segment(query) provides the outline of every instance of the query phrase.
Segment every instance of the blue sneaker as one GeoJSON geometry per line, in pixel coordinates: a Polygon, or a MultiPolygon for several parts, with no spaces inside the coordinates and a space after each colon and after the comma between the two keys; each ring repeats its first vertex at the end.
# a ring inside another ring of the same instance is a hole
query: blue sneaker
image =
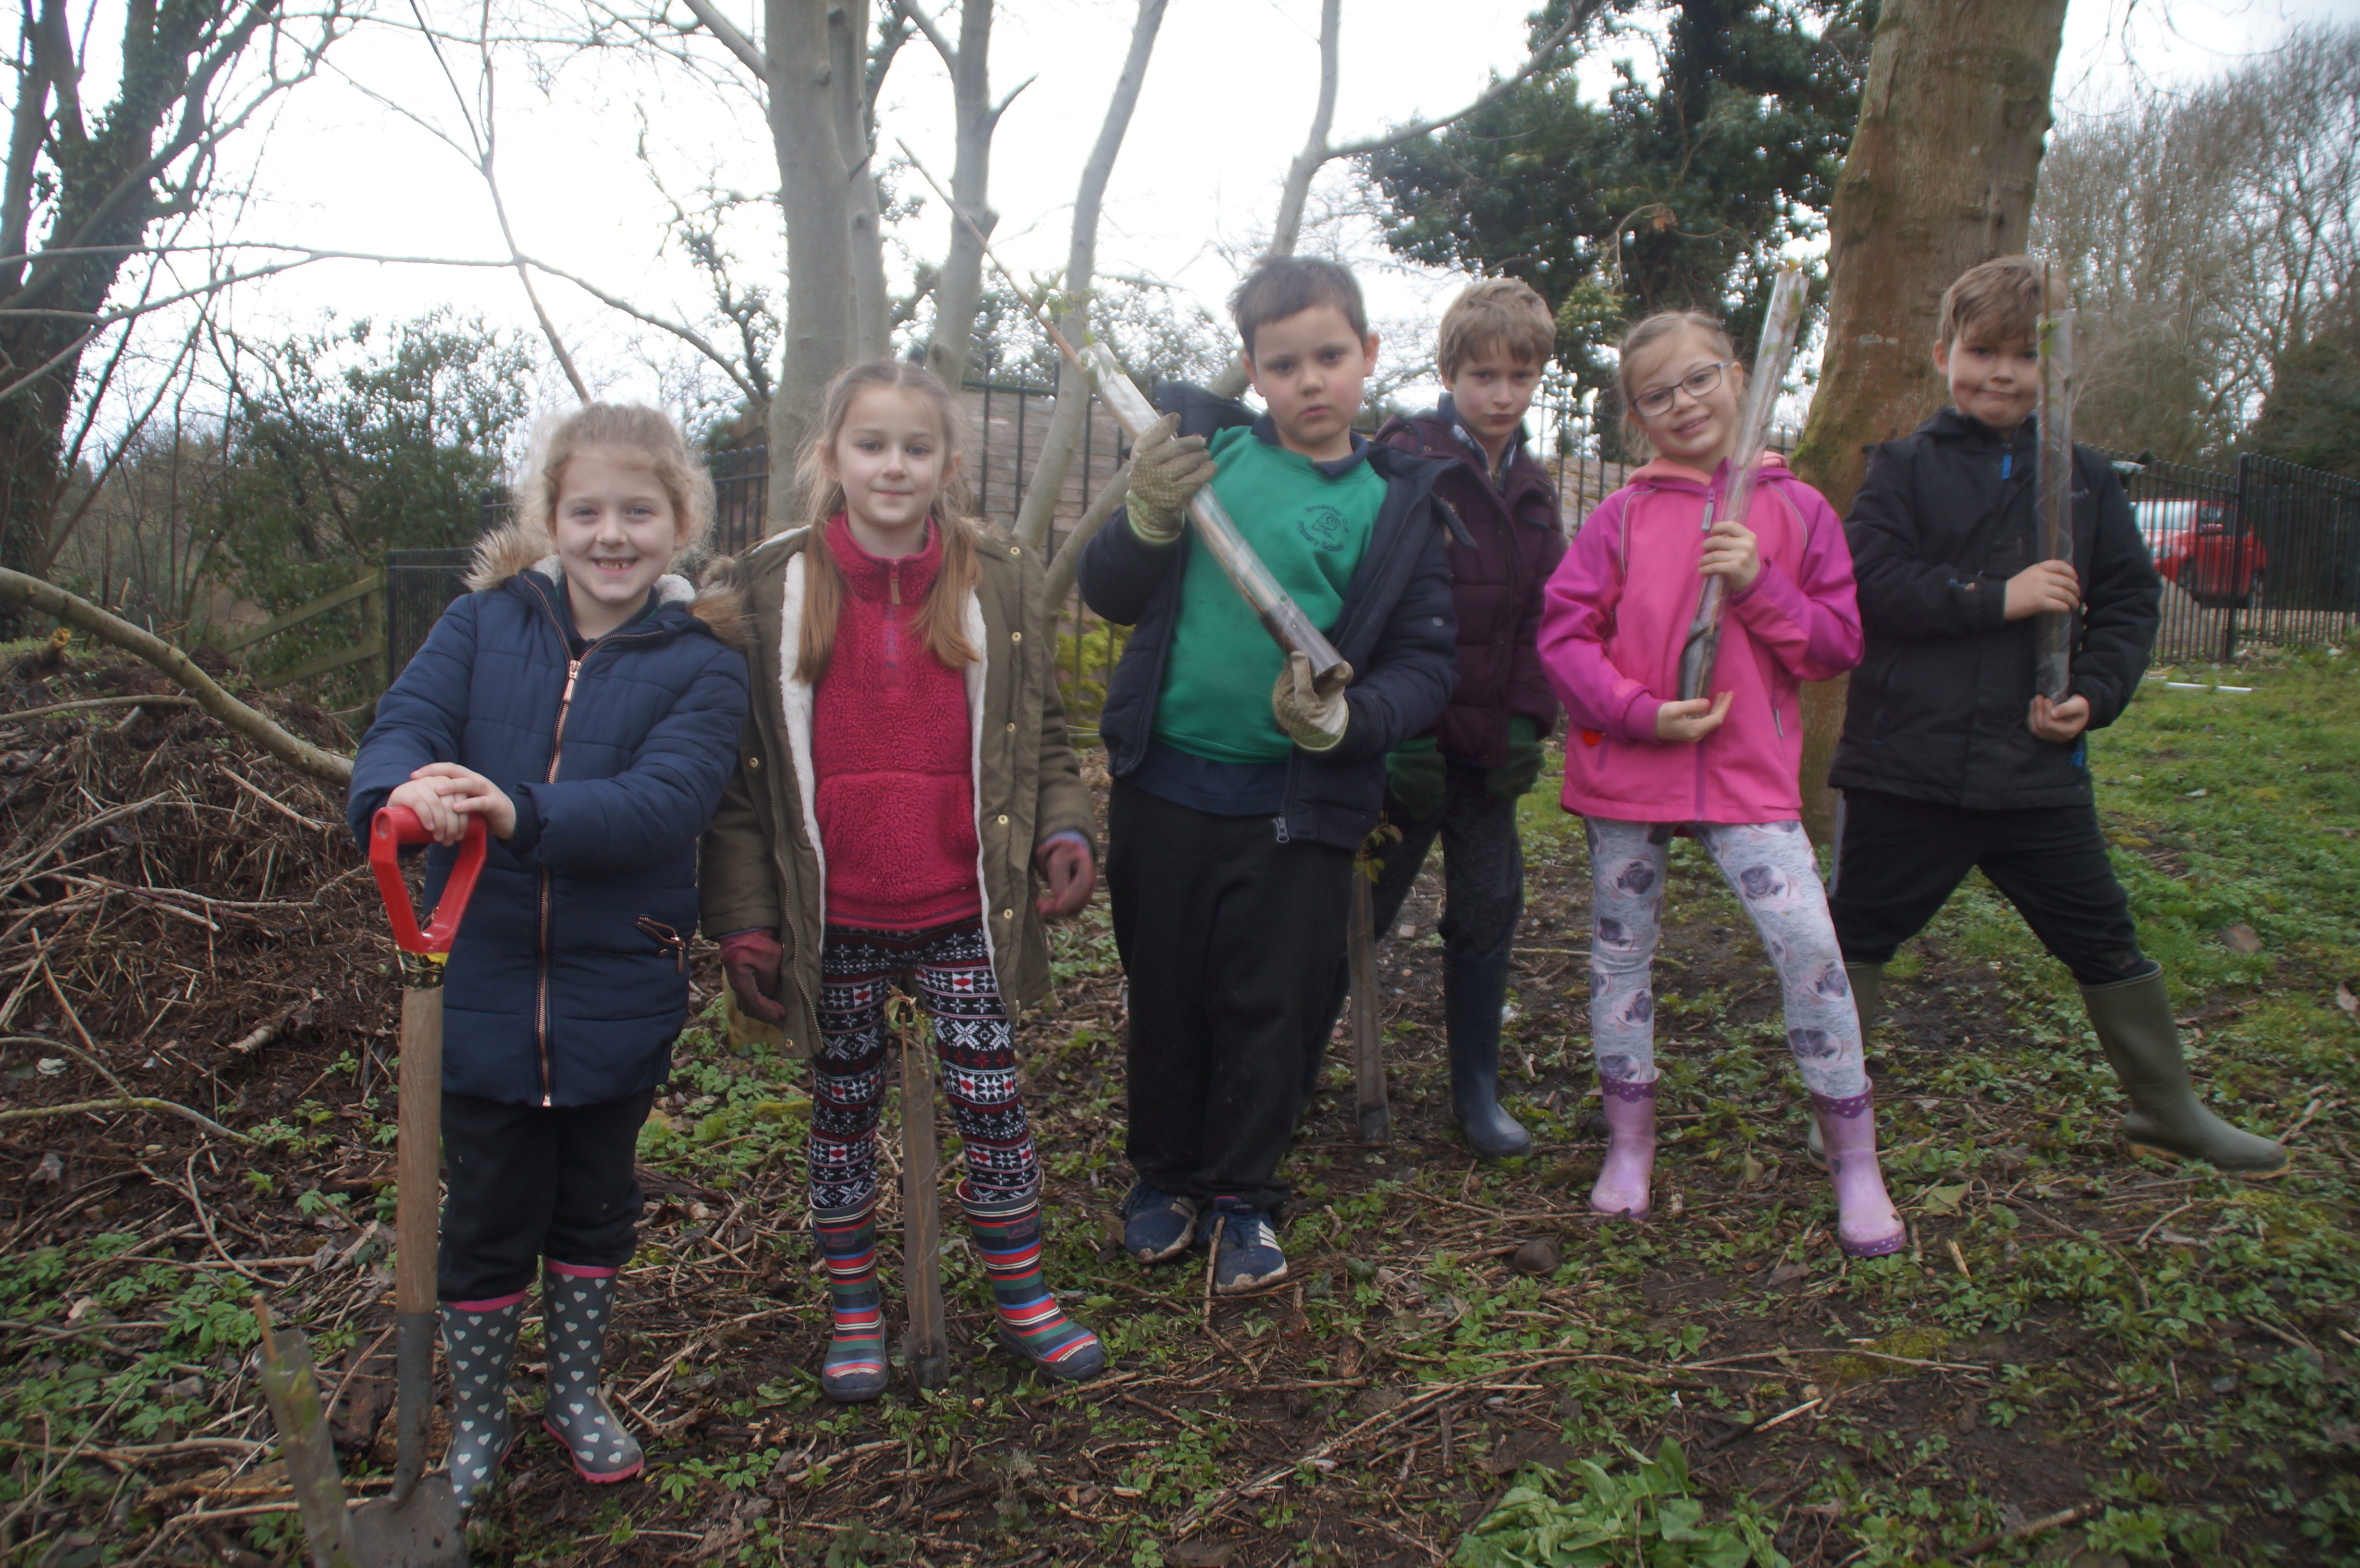
{"type": "Polygon", "coordinates": [[[1214,1266],[1214,1283],[1217,1293],[1234,1294],[1253,1290],[1284,1279],[1288,1265],[1279,1246],[1271,1214],[1230,1197],[1218,1198],[1200,1226],[1209,1243],[1218,1228],[1218,1252],[1214,1266]]]}
{"type": "Polygon", "coordinates": [[[1124,1222],[1123,1247],[1139,1264],[1149,1265],[1173,1258],[1187,1249],[1196,1236],[1198,1206],[1194,1199],[1164,1193],[1143,1181],[1137,1181],[1123,1201],[1120,1211],[1124,1222]]]}

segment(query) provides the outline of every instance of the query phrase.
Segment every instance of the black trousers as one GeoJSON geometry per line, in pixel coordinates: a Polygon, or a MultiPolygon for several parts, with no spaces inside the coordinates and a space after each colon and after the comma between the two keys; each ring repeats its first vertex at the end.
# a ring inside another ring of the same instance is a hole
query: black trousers
{"type": "Polygon", "coordinates": [[[1386,937],[1437,837],[1443,845],[1444,909],[1438,930],[1448,955],[1467,961],[1509,957],[1524,902],[1524,869],[1514,800],[1498,800],[1487,791],[1488,770],[1453,758],[1447,765],[1444,801],[1430,817],[1415,819],[1388,793],[1386,818],[1403,832],[1403,840],[1382,853],[1382,867],[1371,893],[1377,936],[1386,937]]]}
{"type": "Polygon", "coordinates": [[[588,1268],[622,1268],[635,1249],[643,1193],[635,1174],[635,1145],[655,1095],[651,1089],[618,1101],[579,1106],[541,1107],[447,1093],[442,1097],[442,1124],[446,1194],[441,1226],[437,1290],[444,1301],[485,1301],[510,1296],[530,1287],[541,1258],[588,1268]]]}
{"type": "Polygon", "coordinates": [[[1116,938],[1129,985],[1127,1154],[1138,1176],[1161,1191],[1205,1201],[1229,1195],[1258,1208],[1276,1208],[1288,1193],[1276,1171],[1290,1139],[1305,1076],[1325,1040],[1328,992],[1344,952],[1351,854],[1313,842],[1277,843],[1271,818],[1216,816],[1166,801],[1118,779],[1111,792],[1107,873],[1116,938]]]}
{"type": "MultiPolygon", "coordinates": [[[[1373,931],[1380,943],[1393,936],[1395,920],[1437,838],[1443,846],[1444,906],[1438,927],[1446,955],[1445,984],[1448,988],[1452,966],[1509,960],[1524,906],[1524,875],[1514,800],[1499,800],[1487,791],[1488,769],[1452,758],[1447,764],[1444,800],[1430,816],[1416,819],[1389,790],[1385,809],[1386,818],[1404,836],[1381,853],[1381,873],[1371,890],[1373,931]]],[[[1340,1015],[1349,989],[1349,955],[1338,964],[1325,1011],[1330,1034],[1340,1015]]]]}
{"type": "Polygon", "coordinates": [[[1829,905],[1845,961],[1881,964],[1926,926],[1972,868],[1979,868],[2024,917],[2044,946],[2086,986],[2136,977],[2147,971],[2123,888],[2114,875],[2094,809],[2089,805],[2000,811],[1976,810],[1865,790],[1847,790],[1829,905]]]}

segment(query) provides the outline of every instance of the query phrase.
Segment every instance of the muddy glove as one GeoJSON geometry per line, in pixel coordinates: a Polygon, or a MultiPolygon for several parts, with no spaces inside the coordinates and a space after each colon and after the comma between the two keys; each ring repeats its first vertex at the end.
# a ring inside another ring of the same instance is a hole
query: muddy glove
{"type": "Polygon", "coordinates": [[[1150,544],[1168,543],[1179,537],[1188,500],[1212,478],[1218,468],[1207,452],[1203,436],[1175,437],[1179,415],[1168,413],[1142,436],[1134,455],[1126,504],[1129,525],[1136,537],[1150,544]]]}
{"type": "Polygon", "coordinates": [[[780,1023],[786,1015],[786,1008],[776,1000],[780,986],[780,964],[783,953],[774,931],[756,929],[726,934],[719,942],[723,969],[741,1011],[766,1023],[780,1023]]]}
{"type": "Polygon", "coordinates": [[[1544,764],[1544,755],[1535,722],[1528,716],[1514,715],[1510,718],[1506,759],[1502,766],[1486,772],[1486,791],[1494,799],[1512,801],[1535,789],[1544,764]]]}
{"type": "Polygon", "coordinates": [[[1443,804],[1448,768],[1433,736],[1410,740],[1385,757],[1389,792],[1413,821],[1423,821],[1434,815],[1443,804]]]}
{"type": "Polygon", "coordinates": [[[1281,730],[1304,750],[1317,754],[1331,750],[1343,739],[1349,718],[1345,691],[1352,674],[1349,664],[1340,664],[1327,677],[1315,682],[1307,655],[1293,651],[1274,686],[1272,699],[1273,713],[1281,730]]]}

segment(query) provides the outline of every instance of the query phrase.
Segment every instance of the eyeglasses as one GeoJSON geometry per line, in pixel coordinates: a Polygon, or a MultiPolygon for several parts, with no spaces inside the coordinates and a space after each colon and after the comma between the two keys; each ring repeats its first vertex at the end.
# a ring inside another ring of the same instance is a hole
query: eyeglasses
{"type": "Polygon", "coordinates": [[[1721,386],[1725,370],[1736,362],[1717,362],[1701,366],[1674,385],[1650,389],[1633,399],[1633,407],[1641,417],[1652,419],[1667,411],[1673,405],[1676,392],[1684,390],[1693,398],[1700,399],[1721,386]]]}

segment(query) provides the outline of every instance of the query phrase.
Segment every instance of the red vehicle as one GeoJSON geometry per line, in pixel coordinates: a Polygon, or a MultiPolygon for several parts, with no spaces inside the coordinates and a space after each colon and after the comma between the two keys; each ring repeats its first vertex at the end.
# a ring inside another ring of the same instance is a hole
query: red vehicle
{"type": "Polygon", "coordinates": [[[2182,589],[2205,608],[2246,608],[2262,593],[2267,564],[2266,554],[2259,538],[2238,535],[2233,525],[2233,509],[2228,502],[2184,498],[2134,502],[2133,513],[2159,574],[2182,589]]]}

